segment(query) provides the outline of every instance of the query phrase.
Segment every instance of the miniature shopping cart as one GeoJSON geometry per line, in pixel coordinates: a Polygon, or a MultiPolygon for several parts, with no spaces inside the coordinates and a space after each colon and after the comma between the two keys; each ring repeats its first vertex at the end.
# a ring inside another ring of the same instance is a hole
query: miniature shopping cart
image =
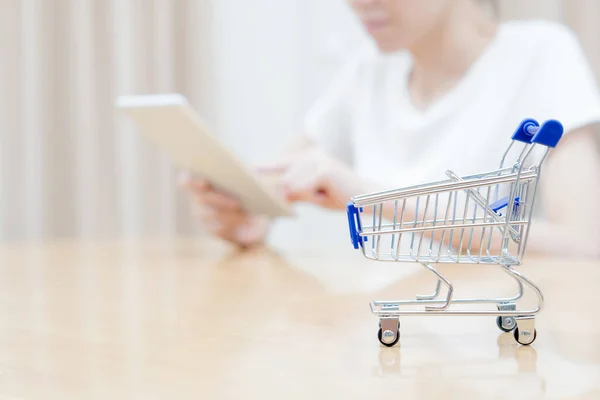
{"type": "Polygon", "coordinates": [[[417,296],[415,300],[386,301],[374,301],[370,304],[372,313],[379,318],[378,340],[385,346],[394,346],[399,340],[399,315],[412,315],[496,316],[497,327],[506,332],[514,331],[515,340],[522,345],[529,345],[536,339],[535,316],[543,309],[543,293],[533,282],[513,268],[521,263],[525,252],[541,167],[550,150],[557,145],[563,133],[563,126],[557,120],[549,120],[541,125],[533,119],[525,119],[517,128],[497,170],[463,177],[451,171],[446,172],[448,179],[404,188],[361,195],[352,198],[347,209],[352,245],[370,260],[419,263],[436,276],[437,282],[433,295],[417,296]],[[513,297],[495,298],[468,298],[454,299],[454,285],[436,269],[436,264],[490,264],[499,266],[516,281],[518,292],[513,297]],[[537,295],[537,305],[535,309],[518,310],[516,301],[522,297],[524,284],[537,295]],[[442,284],[448,289],[445,298],[439,298],[442,284]],[[483,310],[481,304],[496,304],[495,309],[483,310]],[[516,161],[510,165],[506,161],[514,157],[516,161]]]}

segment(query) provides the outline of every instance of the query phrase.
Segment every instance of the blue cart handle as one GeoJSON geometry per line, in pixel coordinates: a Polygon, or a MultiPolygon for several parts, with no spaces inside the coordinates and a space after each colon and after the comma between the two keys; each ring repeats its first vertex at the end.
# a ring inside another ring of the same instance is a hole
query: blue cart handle
{"type": "Polygon", "coordinates": [[[564,130],[562,124],[556,120],[548,120],[541,125],[534,119],[529,118],[522,121],[512,137],[513,140],[531,144],[538,144],[553,148],[557,145],[561,138],[564,130]]]}
{"type": "Polygon", "coordinates": [[[363,246],[363,241],[367,241],[367,238],[361,237],[360,233],[362,229],[359,216],[359,212],[362,212],[362,208],[358,209],[351,201],[347,205],[347,212],[348,220],[351,242],[354,248],[356,249],[363,246]]]}
{"type": "Polygon", "coordinates": [[[512,136],[512,140],[519,141],[525,143],[530,144],[534,135],[539,129],[539,123],[534,119],[529,118],[522,121],[512,136]]]}
{"type": "Polygon", "coordinates": [[[562,137],[564,130],[563,125],[559,121],[555,120],[547,120],[535,133],[531,141],[534,143],[544,145],[544,146],[554,148],[558,143],[562,137]]]}

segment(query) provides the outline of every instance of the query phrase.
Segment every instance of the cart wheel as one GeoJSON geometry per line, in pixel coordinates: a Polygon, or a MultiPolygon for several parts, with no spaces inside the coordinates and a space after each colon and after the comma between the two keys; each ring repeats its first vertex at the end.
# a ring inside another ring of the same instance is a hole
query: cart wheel
{"type": "Polygon", "coordinates": [[[531,342],[527,343],[523,343],[519,341],[519,331],[518,326],[514,331],[514,337],[517,342],[522,345],[530,345],[536,340],[537,334],[537,330],[534,329],[533,338],[533,339],[531,342]]]}
{"type": "MultiPolygon", "coordinates": [[[[388,343],[384,341],[383,340],[383,333],[381,327],[378,331],[378,338],[381,344],[382,344],[387,347],[392,347],[397,344],[400,338],[400,334],[399,329],[396,333],[396,337],[393,342],[388,343]]],[[[388,332],[392,332],[390,331],[385,331],[388,332]]]]}
{"type": "Polygon", "coordinates": [[[505,317],[499,316],[496,318],[496,322],[499,329],[505,332],[509,332],[516,328],[516,322],[514,318],[515,317],[505,317]]]}

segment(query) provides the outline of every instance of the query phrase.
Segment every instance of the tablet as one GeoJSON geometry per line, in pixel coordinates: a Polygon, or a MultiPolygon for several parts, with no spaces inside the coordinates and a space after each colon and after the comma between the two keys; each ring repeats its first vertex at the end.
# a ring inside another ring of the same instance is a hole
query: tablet
{"type": "Polygon", "coordinates": [[[292,215],[291,205],[275,194],[274,187],[269,185],[238,158],[210,132],[185,97],[179,94],[162,94],[160,95],[135,95],[118,97],[116,106],[130,118],[139,128],[141,134],[168,157],[176,167],[187,170],[208,181],[217,188],[238,198],[245,209],[254,214],[274,217],[292,215]]]}

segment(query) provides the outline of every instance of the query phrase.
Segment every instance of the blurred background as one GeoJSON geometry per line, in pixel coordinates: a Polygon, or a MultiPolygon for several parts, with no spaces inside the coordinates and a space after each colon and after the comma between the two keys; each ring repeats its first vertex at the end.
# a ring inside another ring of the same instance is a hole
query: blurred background
{"type": "MultiPolygon", "coordinates": [[[[101,238],[202,234],[190,215],[187,195],[177,188],[177,172],[159,152],[147,143],[114,107],[115,98],[122,94],[183,93],[224,143],[252,165],[273,156],[299,127],[305,112],[336,71],[360,44],[369,45],[344,0],[0,0],[1,58],[0,77],[0,241],[45,240],[76,237],[101,238]]],[[[490,0],[483,3],[502,19],[541,18],[565,23],[576,32],[599,79],[600,75],[600,3],[596,0],[490,0]]],[[[324,240],[347,244],[345,217],[301,206],[298,211],[307,218],[279,222],[274,228],[285,235],[271,235],[274,243],[291,241],[299,246],[314,246],[324,240]],[[318,224],[319,230],[307,235],[305,229],[318,224]]]]}

